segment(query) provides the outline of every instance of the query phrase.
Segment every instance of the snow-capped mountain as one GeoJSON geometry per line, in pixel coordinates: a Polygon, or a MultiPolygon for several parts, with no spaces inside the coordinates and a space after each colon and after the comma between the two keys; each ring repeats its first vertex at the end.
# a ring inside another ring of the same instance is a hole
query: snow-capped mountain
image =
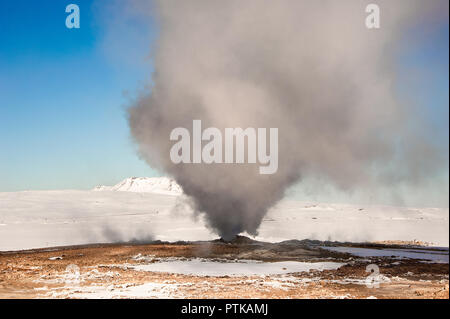
{"type": "Polygon", "coordinates": [[[175,180],[167,177],[132,177],[124,180],[113,186],[98,186],[93,189],[95,191],[118,191],[133,192],[154,193],[172,195],[180,195],[182,192],[182,188],[177,184],[175,180]]]}

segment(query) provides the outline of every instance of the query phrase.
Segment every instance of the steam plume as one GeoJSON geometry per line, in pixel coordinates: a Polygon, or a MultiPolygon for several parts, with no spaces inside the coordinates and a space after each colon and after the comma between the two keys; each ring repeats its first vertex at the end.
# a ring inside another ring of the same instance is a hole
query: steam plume
{"type": "Polygon", "coordinates": [[[226,240],[244,231],[255,234],[267,210],[283,197],[286,189],[304,176],[324,178],[341,189],[360,188],[379,183],[419,179],[436,165],[436,157],[427,141],[411,134],[409,128],[411,122],[417,120],[412,110],[396,101],[393,88],[395,78],[392,61],[400,36],[412,24],[426,20],[431,23],[437,19],[436,12],[448,11],[447,1],[377,1],[381,9],[381,29],[370,30],[365,27],[365,8],[369,1],[310,1],[210,0],[206,1],[190,0],[178,1],[162,0],[156,2],[154,9],[160,32],[155,48],[153,82],[149,92],[140,96],[129,110],[129,124],[140,153],[151,166],[163,170],[174,177],[189,197],[194,210],[205,215],[209,226],[226,240]],[[168,156],[173,142],[169,140],[170,131],[177,127],[191,128],[193,119],[201,119],[203,128],[216,127],[223,131],[227,127],[279,128],[279,168],[275,175],[259,175],[258,164],[173,164],[168,156]],[[416,156],[427,151],[427,159],[416,156]]]}

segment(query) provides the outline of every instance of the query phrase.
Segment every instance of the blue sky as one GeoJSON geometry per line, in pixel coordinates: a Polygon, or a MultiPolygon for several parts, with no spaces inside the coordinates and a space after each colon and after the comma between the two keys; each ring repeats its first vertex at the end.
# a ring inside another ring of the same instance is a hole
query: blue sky
{"type": "Polygon", "coordinates": [[[29,189],[90,188],[99,183],[111,184],[129,176],[151,176],[157,174],[137,157],[133,144],[130,140],[125,114],[127,91],[133,92],[149,78],[148,37],[153,36],[143,29],[130,23],[129,32],[135,35],[133,46],[136,50],[134,62],[120,60],[129,54],[118,49],[111,55],[109,46],[120,45],[108,40],[114,30],[109,24],[107,10],[91,1],[77,1],[81,12],[81,29],[69,29],[65,28],[65,6],[71,2],[50,0],[34,1],[20,0],[15,1],[1,1],[0,6],[0,136],[0,191],[9,191],[29,189]]]}
{"type": "MultiPolygon", "coordinates": [[[[113,184],[128,176],[155,176],[159,174],[138,158],[135,148],[130,138],[125,113],[129,95],[132,96],[150,80],[151,74],[150,45],[157,35],[156,26],[148,28],[148,22],[123,20],[116,13],[122,9],[113,1],[76,0],[81,12],[81,29],[67,29],[65,25],[65,6],[72,2],[60,0],[6,0],[0,2],[0,191],[11,191],[33,189],[88,189],[99,184],[113,184]]],[[[449,27],[448,21],[438,28],[420,36],[420,26],[405,35],[404,41],[408,42],[409,51],[398,53],[399,94],[417,104],[432,128],[427,132],[448,157],[449,67],[449,27]],[[426,76],[420,77],[411,77],[416,72],[426,76]]]]}

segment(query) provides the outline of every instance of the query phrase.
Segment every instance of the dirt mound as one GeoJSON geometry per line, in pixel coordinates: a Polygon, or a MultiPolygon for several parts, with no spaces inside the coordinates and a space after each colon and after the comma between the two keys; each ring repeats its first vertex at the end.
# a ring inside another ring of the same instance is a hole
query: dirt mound
{"type": "Polygon", "coordinates": [[[232,244],[239,245],[257,244],[262,242],[257,241],[245,236],[237,235],[231,240],[226,240],[222,238],[213,241],[211,242],[220,243],[232,244]]]}

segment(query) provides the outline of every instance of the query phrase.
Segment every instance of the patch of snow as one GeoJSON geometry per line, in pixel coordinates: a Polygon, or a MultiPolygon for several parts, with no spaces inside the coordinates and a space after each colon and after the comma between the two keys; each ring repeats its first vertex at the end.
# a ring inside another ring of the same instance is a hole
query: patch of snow
{"type": "Polygon", "coordinates": [[[154,255],[143,255],[140,253],[132,257],[132,260],[140,262],[150,262],[155,259],[156,259],[154,255]]]}
{"type": "Polygon", "coordinates": [[[349,284],[363,285],[370,284],[376,284],[387,283],[391,282],[391,279],[381,274],[375,276],[363,278],[347,278],[340,280],[327,280],[327,282],[329,282],[346,285],[349,284]]]}
{"type": "Polygon", "coordinates": [[[346,295],[336,296],[332,297],[335,299],[352,299],[352,295],[348,294],[344,294],[346,295]]]}
{"type": "Polygon", "coordinates": [[[53,261],[56,260],[61,260],[64,258],[61,256],[56,256],[52,257],[48,258],[48,259],[53,261]]]}
{"type": "Polygon", "coordinates": [[[53,298],[68,298],[66,297],[84,299],[106,299],[129,298],[155,298],[159,299],[170,298],[182,298],[185,296],[177,291],[182,284],[174,284],[149,282],[139,285],[130,284],[112,285],[106,286],[95,284],[87,286],[79,286],[58,288],[54,288],[46,295],[53,298]]]}
{"type": "Polygon", "coordinates": [[[99,279],[108,281],[115,278],[120,277],[120,273],[111,271],[104,272],[100,272],[96,269],[86,272],[81,272],[75,273],[67,270],[63,272],[55,274],[47,274],[41,275],[39,279],[33,281],[39,283],[56,284],[60,284],[62,283],[66,285],[75,282],[81,283],[87,280],[92,280],[99,279]]]}

